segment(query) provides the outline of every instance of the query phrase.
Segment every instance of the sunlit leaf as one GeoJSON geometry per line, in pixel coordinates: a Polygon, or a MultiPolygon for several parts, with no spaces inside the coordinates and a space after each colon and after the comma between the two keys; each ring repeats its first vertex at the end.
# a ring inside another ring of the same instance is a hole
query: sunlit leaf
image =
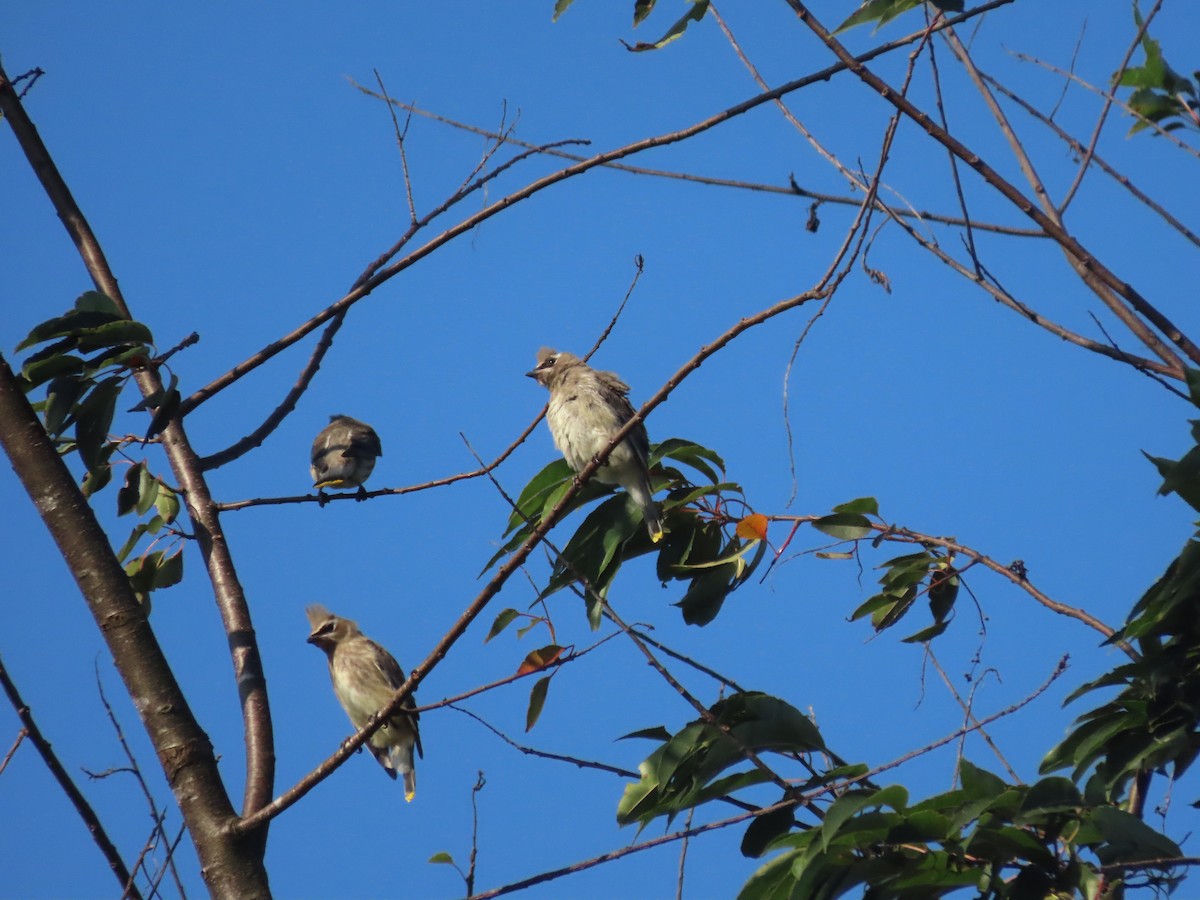
{"type": "Polygon", "coordinates": [[[517,674],[522,675],[541,670],[552,664],[561,657],[564,651],[562,647],[552,644],[530,652],[519,666],[517,674]]]}
{"type": "MultiPolygon", "coordinates": [[[[428,863],[437,864],[445,864],[454,865],[454,861],[451,855],[444,851],[440,851],[431,856],[427,861],[428,863]]],[[[566,0],[569,4],[570,0],[566,0]]]]}
{"type": "Polygon", "coordinates": [[[746,540],[767,540],[768,520],[766,516],[758,513],[753,513],[738,521],[735,532],[737,536],[746,540]]]}

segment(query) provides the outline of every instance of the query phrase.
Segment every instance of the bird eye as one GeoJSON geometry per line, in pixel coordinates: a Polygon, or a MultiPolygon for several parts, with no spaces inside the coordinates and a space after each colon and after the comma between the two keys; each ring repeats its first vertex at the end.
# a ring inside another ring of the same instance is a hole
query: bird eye
{"type": "Polygon", "coordinates": [[[556,355],[547,358],[538,366],[538,370],[552,368],[559,358],[556,355]]]}

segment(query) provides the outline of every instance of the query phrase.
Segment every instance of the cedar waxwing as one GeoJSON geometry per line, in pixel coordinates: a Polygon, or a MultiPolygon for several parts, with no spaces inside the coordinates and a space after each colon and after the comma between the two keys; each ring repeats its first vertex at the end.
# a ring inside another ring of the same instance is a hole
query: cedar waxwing
{"type": "Polygon", "coordinates": [[[329,424],[317,435],[312,447],[310,472],[319,493],[325,488],[358,488],[360,501],[366,497],[364,484],[373,470],[376,458],[382,455],[380,439],[372,427],[346,415],[333,415],[329,424]]]}
{"type": "MultiPolygon", "coordinates": [[[[326,653],[335,694],[356,729],[361,729],[373,715],[385,706],[405,680],[405,674],[392,655],[382,647],[362,634],[355,622],[336,616],[317,603],[305,607],[312,631],[307,640],[326,653]]],[[[392,780],[403,774],[406,802],[414,799],[416,783],[413,750],[423,757],[418,727],[418,713],[397,712],[372,736],[366,744],[392,780]]],[[[409,708],[415,708],[415,700],[411,695],[403,704],[409,708]]]]}
{"type": "MultiPolygon", "coordinates": [[[[528,374],[551,392],[546,419],[554,441],[572,470],[579,472],[608,444],[616,433],[635,413],[628,399],[629,387],[614,373],[593,369],[573,354],[542,347],[537,354],[538,366],[528,374]]],[[[658,505],[653,501],[648,468],[649,440],[644,424],[639,423],[609,455],[593,477],[599,481],[624,487],[641,510],[652,541],[657,542],[662,538],[663,530],[658,505]]]]}

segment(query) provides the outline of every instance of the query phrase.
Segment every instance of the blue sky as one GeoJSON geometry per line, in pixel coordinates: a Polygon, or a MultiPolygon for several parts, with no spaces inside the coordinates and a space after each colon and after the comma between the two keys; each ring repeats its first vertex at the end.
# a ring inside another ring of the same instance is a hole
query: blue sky
{"type": "MultiPolygon", "coordinates": [[[[381,76],[391,95],[486,129],[507,121],[524,141],[591,140],[586,154],[686,126],[756,93],[754,86],[711,19],[659,53],[627,54],[629,5],[580,1],[552,25],[551,3],[173,8],[138,1],[110,7],[36,3],[8,9],[0,53],[10,77],[38,65],[46,71],[26,106],[107,252],[130,306],[166,349],[194,329],[202,341],[171,361],[186,395],[332,303],[408,224],[403,181],[388,110],[353,87],[381,76]]],[[[794,503],[780,399],[787,360],[812,311],[802,308],[744,335],[691,376],[647,421],[652,440],[683,436],[718,450],[759,512],[821,513],[855,496],[876,495],[888,521],[959,539],[1005,563],[1020,557],[1044,592],[1116,624],[1191,533],[1187,508],[1154,495],[1159,477],[1139,451],[1172,457],[1186,450],[1189,407],[1144,377],[1033,329],[888,228],[874,241],[869,262],[891,278],[889,295],[855,270],[799,351],[789,384],[798,494],[794,503]]],[[[262,447],[210,476],[218,500],[306,494],[309,443],[334,411],[374,423],[385,449],[370,486],[405,486],[475,468],[460,433],[487,459],[509,444],[545,402],[526,372],[543,343],[584,353],[619,306],[640,253],[647,270],[595,364],[621,373],[640,404],[700,348],[738,320],[812,286],[843,237],[851,212],[826,204],[818,234],[806,233],[807,201],[596,170],[540,193],[439,250],[356,305],[300,406],[262,447]]],[[[306,644],[305,604],[316,601],[354,619],[409,667],[424,656],[481,587],[476,577],[504,530],[506,503],[480,478],[438,490],[352,503],[261,506],[223,516],[264,655],[275,722],[279,793],[325,758],[349,732],[318,651],[306,644]]],[[[494,887],[626,845],[635,835],[614,825],[621,779],[521,755],[467,716],[440,709],[422,717],[425,752],[413,805],[367,756],[356,757],[273,824],[267,860],[276,896],[456,896],[463,885],[432,853],[469,853],[471,785],[485,772],[479,803],[479,888],[494,887]]],[[[919,649],[845,619],[872,590],[876,572],[806,555],[736,594],[708,628],[685,627],[649,567],[629,566],[612,593],[615,607],[677,649],[811,714],[841,756],[878,765],[955,730],[962,717],[919,649]]],[[[125,764],[96,692],[94,665],[161,805],[171,800],[96,628],[24,492],[4,467],[0,587],[10,611],[0,654],[53,744],[131,861],[149,833],[150,816],[128,775],[91,783],[82,773],[125,764]]],[[[991,730],[1024,779],[1074,716],[1060,700],[1118,658],[1078,624],[1054,616],[1007,583],[976,573],[969,580],[988,626],[967,602],[936,653],[961,690],[977,652],[978,710],[990,714],[1031,693],[1069,652],[1070,671],[1024,713],[991,730]]],[[[528,681],[472,700],[466,705],[517,742],[634,769],[653,745],[615,738],[656,723],[676,731],[694,714],[619,638],[556,675],[540,725],[522,735],[528,681]]],[[[78,820],[27,744],[0,777],[0,897],[112,897],[112,880],[78,820]]],[[[92,285],[8,132],[0,143],[3,353],[92,285]]],[[[979,64],[1047,110],[1063,92],[1061,80],[1006,53],[1008,47],[1066,66],[1089,14],[1075,70],[1097,83],[1113,72],[1133,33],[1128,7],[1071,1],[1047,11],[1027,2],[991,14],[973,43],[979,64]]],[[[217,750],[233,796],[242,794],[241,721],[224,638],[197,553],[187,548],[185,583],[155,596],[152,624],[217,750]]],[[[1080,241],[1195,336],[1194,249],[1093,171],[1067,219],[1080,241]]],[[[695,139],[630,161],[670,170],[846,194],[844,182],[769,106],[695,139]]],[[[980,236],[983,258],[1011,292],[1066,326],[1099,338],[1090,310],[1131,350],[1051,245],[980,236]]],[[[849,164],[874,168],[888,110],[849,75],[795,94],[791,108],[849,164]]],[[[417,692],[426,704],[508,675],[545,634],[482,640],[501,607],[526,608],[536,591],[516,578],[417,692]]],[[[186,427],[201,454],[219,450],[255,427],[290,387],[316,338],[309,338],[198,409],[186,427]]],[[[780,3],[724,13],[770,84],[801,76],[829,61],[780,3]]],[[[484,139],[415,117],[406,143],[417,206],[425,211],[453,191],[479,160],[484,139]]],[[[1126,120],[1114,113],[1099,151],[1181,217],[1193,213],[1187,155],[1147,136],[1125,139],[1126,120]]],[[[672,896],[680,848],[672,844],[530,892],[537,897],[672,896]]],[[[954,213],[944,151],[905,122],[884,180],[913,207],[954,213]]],[[[688,852],[686,896],[730,896],[754,869],[730,831],[697,839],[688,852]]],[[[938,48],[951,124],[1016,183],[1021,176],[943,45],[938,48]]],[[[1056,196],[1076,171],[1071,155],[1028,118],[1010,113],[1056,196]]],[[[1190,70],[1200,10],[1175,2],[1154,27],[1175,67],[1190,70]]],[[[514,493],[555,454],[543,425],[496,474],[514,493]]],[[[950,786],[953,747],[892,774],[922,796],[950,786]]],[[[560,165],[535,158],[459,208],[462,216],[560,165]]],[[[551,601],[560,644],[593,642],[576,600],[564,594],[551,601]]],[[[1057,120],[1083,139],[1093,126],[1097,100],[1073,87],[1057,120]]],[[[967,175],[974,216],[1025,226],[967,175]]],[[[845,36],[854,50],[908,32],[905,22],[845,36]]],[[[1190,831],[1187,785],[1176,794],[1170,833],[1190,831]]],[[[119,543],[127,529],[109,491],[97,502],[119,543]]],[[[204,895],[193,853],[178,858],[190,896],[204,895]]],[[[975,738],[965,753],[986,769],[1000,766],[975,738]]],[[[715,701],[714,684],[681,670],[690,689],[715,701]]],[[[20,726],[0,708],[0,753],[20,726]]],[[[815,11],[832,26],[850,6],[822,2],[815,11]]],[[[641,28],[661,32],[676,12],[669,3],[641,28]]],[[[927,69],[920,70],[914,99],[932,104],[927,69]]],[[[902,71],[902,52],[875,65],[889,78],[902,71]]],[[[822,545],[801,531],[793,550],[822,545]]]]}

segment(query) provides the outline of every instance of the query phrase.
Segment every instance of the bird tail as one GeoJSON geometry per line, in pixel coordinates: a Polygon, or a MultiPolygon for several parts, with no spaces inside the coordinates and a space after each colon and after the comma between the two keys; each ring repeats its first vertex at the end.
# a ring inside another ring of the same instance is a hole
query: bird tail
{"type": "Polygon", "coordinates": [[[416,785],[415,767],[413,756],[413,748],[410,743],[408,746],[393,746],[389,748],[388,754],[392,769],[403,777],[406,802],[411,802],[415,795],[416,785]]]}
{"type": "Polygon", "coordinates": [[[663,528],[660,507],[652,498],[648,477],[642,477],[635,482],[625,486],[629,493],[641,510],[651,540],[655,543],[659,542],[663,536],[663,528]]]}

